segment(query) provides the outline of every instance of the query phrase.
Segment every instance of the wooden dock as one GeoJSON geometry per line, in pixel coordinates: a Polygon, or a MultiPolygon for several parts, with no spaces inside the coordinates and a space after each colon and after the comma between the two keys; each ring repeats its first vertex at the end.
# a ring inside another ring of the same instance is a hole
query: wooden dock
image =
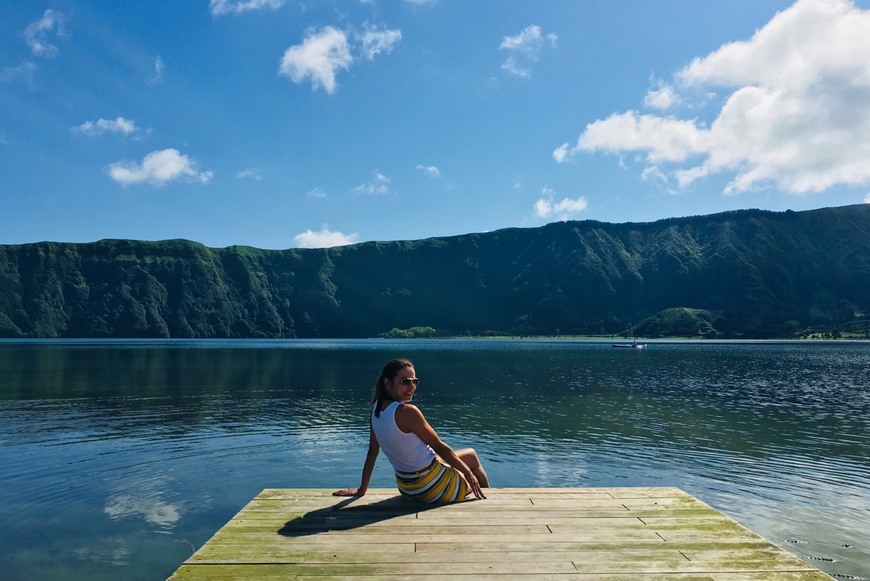
{"type": "Polygon", "coordinates": [[[831,580],[829,576],[764,539],[690,495],[676,488],[534,488],[485,490],[489,499],[433,508],[401,499],[395,489],[370,490],[366,496],[352,499],[333,497],[327,489],[267,489],[257,496],[176,571],[171,580],[215,578],[274,578],[322,581],[329,579],[413,579],[584,580],[649,579],[745,581],[758,580],[831,580]]]}

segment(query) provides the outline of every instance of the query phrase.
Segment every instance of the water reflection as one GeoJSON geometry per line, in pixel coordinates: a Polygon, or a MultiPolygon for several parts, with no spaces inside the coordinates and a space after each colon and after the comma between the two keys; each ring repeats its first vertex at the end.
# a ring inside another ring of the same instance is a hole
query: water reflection
{"type": "Polygon", "coordinates": [[[142,517],[149,523],[165,528],[170,528],[180,519],[180,512],[179,507],[164,502],[158,498],[144,498],[127,494],[116,494],[108,499],[108,503],[105,508],[105,514],[114,519],[137,517],[142,517]]]}
{"type": "MultiPolygon", "coordinates": [[[[870,344],[750,344],[656,343],[644,351],[611,349],[607,343],[505,341],[341,341],[75,342],[0,342],[0,463],[5,467],[0,492],[0,518],[9,525],[0,532],[0,546],[10,557],[9,578],[163,578],[253,496],[266,487],[346,487],[357,483],[367,440],[366,402],[379,367],[388,358],[400,355],[412,357],[422,381],[416,401],[449,444],[477,447],[496,486],[679,486],[803,557],[835,559],[813,563],[834,574],[870,577],[870,344]]],[[[392,475],[381,459],[372,486],[392,486],[392,475]]]]}

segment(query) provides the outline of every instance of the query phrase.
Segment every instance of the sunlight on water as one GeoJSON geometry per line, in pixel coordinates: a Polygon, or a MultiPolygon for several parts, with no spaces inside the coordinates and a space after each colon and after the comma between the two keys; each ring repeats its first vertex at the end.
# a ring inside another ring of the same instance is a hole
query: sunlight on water
{"type": "MultiPolygon", "coordinates": [[[[357,485],[367,439],[367,399],[382,362],[395,355],[410,355],[422,380],[416,402],[449,445],[477,447],[495,486],[678,486],[822,569],[843,578],[870,577],[870,345],[864,343],[654,343],[644,352],[610,349],[608,343],[556,341],[249,341],[1,342],[0,351],[0,463],[4,468],[0,494],[0,548],[6,556],[5,578],[163,579],[259,491],[268,487],[344,487],[357,485]]],[[[371,486],[393,487],[393,475],[382,457],[371,486]]]]}

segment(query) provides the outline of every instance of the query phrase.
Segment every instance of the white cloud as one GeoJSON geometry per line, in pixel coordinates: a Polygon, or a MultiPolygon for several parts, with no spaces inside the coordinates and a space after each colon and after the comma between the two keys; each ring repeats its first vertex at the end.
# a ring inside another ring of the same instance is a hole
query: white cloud
{"type": "Polygon", "coordinates": [[[535,213],[537,217],[545,219],[555,218],[561,221],[568,220],[573,216],[586,210],[588,206],[587,200],[582,196],[575,199],[571,199],[566,197],[556,203],[555,198],[555,192],[548,188],[544,188],[542,192],[543,197],[536,201],[534,205],[535,213]]]}
{"type": "Polygon", "coordinates": [[[609,118],[589,124],[573,150],[565,150],[565,145],[560,146],[563,158],[578,151],[591,151],[602,150],[614,152],[637,150],[646,151],[650,161],[682,162],[694,156],[707,152],[706,139],[709,135],[693,121],[637,113],[633,111],[620,114],[613,114],[609,118]]]}
{"type": "Polygon", "coordinates": [[[328,197],[327,192],[323,188],[318,186],[314,188],[306,193],[306,197],[324,199],[328,197]]]}
{"type": "Polygon", "coordinates": [[[660,181],[666,183],[668,182],[668,178],[666,174],[664,174],[658,166],[648,166],[642,171],[641,176],[645,181],[660,181]]]}
{"type": "Polygon", "coordinates": [[[553,33],[543,35],[540,27],[536,25],[529,25],[515,36],[504,37],[498,49],[508,51],[509,55],[502,64],[502,69],[517,76],[527,77],[531,75],[531,65],[538,60],[541,50],[548,44],[555,47],[557,35],[553,33]]]}
{"type": "Polygon", "coordinates": [[[88,121],[79,126],[74,129],[88,136],[98,136],[107,133],[119,133],[125,135],[130,135],[134,133],[138,130],[133,120],[124,119],[126,118],[119,116],[113,120],[109,120],[101,118],[96,121],[88,121]]]}
{"type": "Polygon", "coordinates": [[[327,93],[332,94],[337,89],[336,75],[339,70],[348,70],[353,60],[348,43],[346,34],[342,31],[332,27],[326,27],[318,32],[311,31],[301,44],[292,46],[286,50],[282,58],[279,73],[288,77],[295,83],[302,83],[306,78],[310,78],[314,90],[322,86],[327,93]]]}
{"type": "Polygon", "coordinates": [[[298,247],[303,248],[326,248],[353,244],[358,241],[358,234],[354,233],[349,235],[338,232],[331,231],[325,224],[318,233],[309,229],[302,233],[295,236],[294,240],[298,247]]]}
{"type": "Polygon", "coordinates": [[[441,173],[438,167],[434,166],[426,166],[419,163],[416,167],[417,170],[421,171],[425,174],[430,177],[437,178],[441,177],[441,173]]]}
{"type": "Polygon", "coordinates": [[[401,31],[396,29],[384,30],[380,31],[370,26],[365,32],[359,35],[359,39],[362,55],[368,60],[373,60],[375,56],[383,52],[389,53],[402,39],[401,31]]]}
{"type": "Polygon", "coordinates": [[[553,32],[543,37],[541,28],[536,25],[529,25],[516,36],[512,36],[504,37],[499,49],[514,50],[530,54],[535,54],[539,53],[546,40],[554,45],[558,37],[553,32]]]}
{"type": "Polygon", "coordinates": [[[568,143],[564,143],[553,151],[553,157],[557,163],[562,163],[567,161],[569,157],[572,153],[571,147],[568,143]]]}
{"type": "Polygon", "coordinates": [[[60,36],[65,36],[65,31],[64,27],[65,21],[65,17],[61,12],[49,9],[47,8],[40,19],[29,24],[24,31],[24,38],[33,55],[40,57],[51,58],[57,56],[58,50],[56,46],[50,43],[49,38],[52,34],[60,36]]]}
{"type": "Polygon", "coordinates": [[[390,179],[379,172],[375,171],[372,180],[361,184],[350,190],[350,193],[360,195],[369,195],[373,196],[378,195],[385,195],[391,193],[390,186],[390,179]]]}
{"type": "Polygon", "coordinates": [[[162,59],[160,56],[156,56],[154,63],[154,76],[149,80],[149,84],[154,84],[158,83],[162,81],[165,67],[162,59]]]}
{"type": "MultiPolygon", "coordinates": [[[[24,39],[33,56],[44,58],[53,58],[59,55],[59,50],[51,41],[56,37],[66,37],[64,14],[58,11],[47,9],[39,19],[28,24],[23,33],[24,39]]],[[[21,82],[32,89],[37,89],[36,74],[39,69],[37,64],[29,60],[25,60],[15,67],[4,67],[0,72],[0,83],[9,84],[21,82]]]]}
{"type": "Polygon", "coordinates": [[[397,29],[380,29],[367,24],[365,32],[354,35],[352,46],[348,33],[330,26],[325,27],[320,30],[309,30],[306,37],[301,44],[291,46],[284,52],[279,69],[279,74],[289,77],[295,84],[309,79],[314,90],[322,87],[327,93],[332,94],[337,88],[336,75],[343,70],[349,70],[351,65],[357,60],[355,53],[360,57],[370,61],[383,52],[389,54],[402,39],[402,32],[397,29]]]}
{"type": "Polygon", "coordinates": [[[644,99],[644,106],[650,108],[664,111],[680,103],[680,98],[673,86],[667,84],[663,84],[655,89],[650,89],[647,93],[644,99]]]}
{"type": "Polygon", "coordinates": [[[109,166],[108,173],[113,180],[125,186],[147,183],[157,186],[161,186],[174,181],[197,181],[206,184],[213,176],[211,171],[202,172],[198,171],[195,162],[175,149],[165,149],[147,154],[140,165],[134,162],[119,162],[109,166]]]}
{"type": "Polygon", "coordinates": [[[285,0],[210,0],[210,7],[212,15],[217,16],[228,14],[240,14],[245,12],[258,10],[263,8],[278,9],[284,4],[285,0]]]}
{"type": "Polygon", "coordinates": [[[788,193],[820,192],[837,185],[860,185],[870,183],[870,69],[870,12],[857,7],[849,0],[801,0],[777,14],[749,39],[727,44],[704,57],[697,58],[675,75],[676,84],[687,91],[683,95],[648,94],[648,107],[678,98],[688,101],[690,95],[725,89],[723,105],[709,125],[698,119],[681,119],[625,112],[589,124],[572,149],[562,145],[553,154],[558,162],[583,152],[639,153],[645,155],[644,165],[656,165],[673,174],[683,188],[707,176],[724,173],[733,175],[724,193],[739,193],[773,185],[788,193]]]}
{"type": "Polygon", "coordinates": [[[434,4],[438,2],[438,0],[404,0],[406,3],[414,5],[421,6],[432,4],[434,4]]]}
{"type": "Polygon", "coordinates": [[[256,181],[260,181],[263,179],[258,169],[254,168],[248,168],[237,173],[236,176],[239,179],[252,179],[256,181]]]}
{"type": "Polygon", "coordinates": [[[516,59],[512,57],[508,57],[502,64],[502,69],[514,75],[524,77],[531,77],[531,68],[525,67],[518,63],[516,59]]]}
{"type": "Polygon", "coordinates": [[[866,203],[870,204],[870,193],[869,193],[865,195],[863,200],[865,204],[866,203]]]}
{"type": "Polygon", "coordinates": [[[641,174],[643,180],[658,185],[666,195],[679,195],[680,191],[672,186],[672,179],[658,166],[652,165],[644,168],[641,174]]]}

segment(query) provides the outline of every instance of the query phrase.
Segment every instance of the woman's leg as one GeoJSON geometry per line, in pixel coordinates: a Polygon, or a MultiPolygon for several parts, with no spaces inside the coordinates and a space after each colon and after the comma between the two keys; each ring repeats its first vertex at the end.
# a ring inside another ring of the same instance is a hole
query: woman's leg
{"type": "Polygon", "coordinates": [[[475,450],[471,448],[467,448],[454,451],[456,455],[465,463],[476,477],[481,488],[485,488],[489,487],[489,483],[487,475],[483,467],[475,450]]]}

